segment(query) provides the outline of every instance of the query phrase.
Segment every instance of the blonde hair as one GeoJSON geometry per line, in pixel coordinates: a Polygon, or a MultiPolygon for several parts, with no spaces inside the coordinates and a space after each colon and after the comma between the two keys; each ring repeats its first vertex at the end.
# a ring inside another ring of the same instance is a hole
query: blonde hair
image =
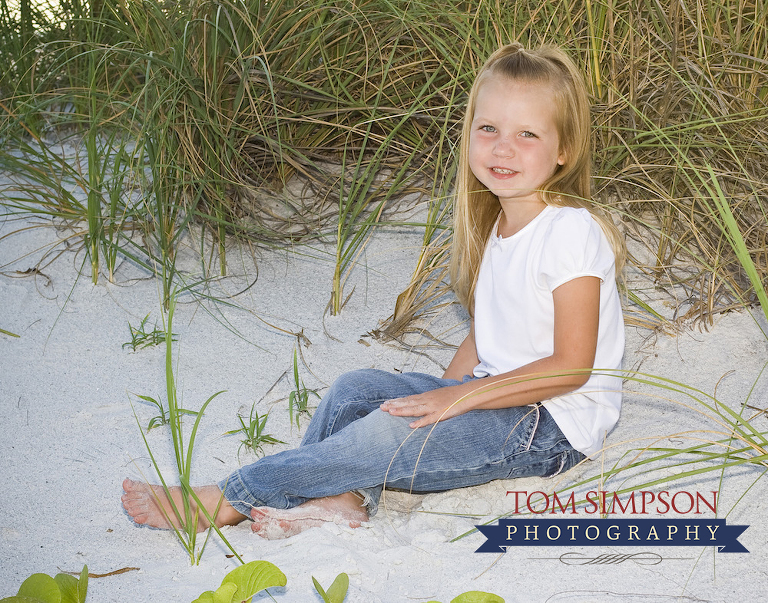
{"type": "Polygon", "coordinates": [[[500,48],[490,56],[478,73],[469,95],[462,131],[456,194],[454,204],[454,226],[450,270],[452,286],[460,302],[473,316],[474,310],[474,292],[481,262],[487,241],[501,209],[498,198],[481,184],[470,169],[468,157],[470,134],[478,92],[484,81],[492,77],[503,77],[520,82],[545,84],[551,87],[556,110],[556,125],[559,137],[560,151],[565,157],[565,164],[558,167],[550,179],[543,184],[540,196],[547,205],[586,208],[601,226],[613,248],[616,259],[616,275],[620,273],[625,257],[625,251],[623,239],[610,218],[593,207],[590,196],[591,175],[590,116],[589,98],[582,75],[568,55],[558,48],[547,46],[532,51],[526,50],[517,42],[500,48]]]}

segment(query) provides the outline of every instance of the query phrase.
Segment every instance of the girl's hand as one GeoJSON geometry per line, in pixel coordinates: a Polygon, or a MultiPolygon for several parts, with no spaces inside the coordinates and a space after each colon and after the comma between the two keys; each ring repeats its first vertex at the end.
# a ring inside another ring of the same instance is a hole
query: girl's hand
{"type": "Polygon", "coordinates": [[[421,394],[390,400],[381,404],[380,409],[394,416],[415,417],[422,417],[408,425],[413,429],[423,427],[464,413],[471,409],[466,401],[455,403],[465,393],[460,386],[450,386],[437,389],[421,394]]]}

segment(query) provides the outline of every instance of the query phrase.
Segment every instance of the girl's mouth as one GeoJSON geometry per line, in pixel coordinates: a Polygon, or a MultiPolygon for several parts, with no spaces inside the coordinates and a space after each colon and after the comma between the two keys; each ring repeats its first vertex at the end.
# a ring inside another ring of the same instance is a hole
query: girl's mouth
{"type": "Polygon", "coordinates": [[[514,170],[498,167],[492,167],[491,170],[494,173],[502,175],[511,175],[516,173],[518,173],[514,170]]]}

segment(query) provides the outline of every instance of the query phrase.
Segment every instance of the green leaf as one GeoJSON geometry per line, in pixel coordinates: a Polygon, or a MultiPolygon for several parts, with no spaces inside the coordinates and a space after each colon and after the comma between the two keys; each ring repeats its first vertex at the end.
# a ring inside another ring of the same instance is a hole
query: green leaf
{"type": "Polygon", "coordinates": [[[238,597],[240,601],[247,601],[255,594],[267,588],[278,586],[285,586],[287,582],[286,576],[273,564],[267,561],[260,560],[256,560],[236,568],[224,577],[222,582],[222,586],[226,583],[234,583],[237,587],[238,597]]]}
{"type": "Polygon", "coordinates": [[[325,603],[330,603],[328,595],[317,580],[312,575],[312,580],[315,588],[318,593],[321,597],[325,603]]]}
{"type": "Polygon", "coordinates": [[[468,591],[458,596],[451,601],[451,603],[504,603],[504,599],[497,595],[480,591],[468,591]]]}
{"type": "Polygon", "coordinates": [[[149,396],[136,394],[138,398],[151,403],[160,408],[162,408],[162,406],[160,402],[159,402],[155,399],[149,396]]]}
{"type": "Polygon", "coordinates": [[[78,579],[68,574],[60,573],[53,577],[59,588],[61,596],[61,603],[82,603],[78,595],[78,579]]]}
{"type": "Polygon", "coordinates": [[[349,579],[347,574],[342,572],[336,578],[328,590],[327,595],[330,603],[343,603],[347,593],[349,585],[349,579]]]}
{"type": "Polygon", "coordinates": [[[206,591],[197,598],[191,603],[215,603],[214,597],[215,593],[212,591],[206,591]]]}
{"type": "Polygon", "coordinates": [[[28,597],[33,599],[37,599],[45,603],[61,603],[61,593],[58,585],[54,579],[47,574],[37,573],[32,575],[23,582],[18,591],[18,596],[28,597]]]}
{"type": "Polygon", "coordinates": [[[343,603],[347,593],[349,584],[349,579],[347,573],[340,573],[334,581],[327,591],[325,591],[317,580],[313,576],[312,579],[313,583],[317,591],[326,603],[343,603]]]}
{"type": "Polygon", "coordinates": [[[238,586],[230,582],[222,584],[213,595],[213,603],[233,603],[236,599],[235,594],[238,590],[238,586]]]}
{"type": "Polygon", "coordinates": [[[88,571],[87,565],[83,566],[77,588],[78,596],[78,603],[85,603],[86,599],[89,582],[88,571]]]}

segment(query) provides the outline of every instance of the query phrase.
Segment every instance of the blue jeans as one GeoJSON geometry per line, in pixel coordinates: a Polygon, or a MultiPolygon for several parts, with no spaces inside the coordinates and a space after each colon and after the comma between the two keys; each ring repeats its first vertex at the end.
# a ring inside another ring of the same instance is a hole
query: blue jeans
{"type": "Polygon", "coordinates": [[[369,515],[375,514],[383,487],[421,493],[441,491],[486,483],[492,480],[532,476],[550,476],[568,469],[583,459],[585,455],[573,449],[543,405],[471,411],[436,424],[414,430],[408,426],[413,417],[395,417],[378,409],[384,401],[461,383],[418,373],[392,374],[372,368],[344,374],[334,383],[317,408],[299,447],[263,458],[234,472],[219,484],[227,500],[241,513],[248,516],[252,507],[265,506],[284,509],[295,507],[311,499],[358,491],[363,494],[369,515]]]}

